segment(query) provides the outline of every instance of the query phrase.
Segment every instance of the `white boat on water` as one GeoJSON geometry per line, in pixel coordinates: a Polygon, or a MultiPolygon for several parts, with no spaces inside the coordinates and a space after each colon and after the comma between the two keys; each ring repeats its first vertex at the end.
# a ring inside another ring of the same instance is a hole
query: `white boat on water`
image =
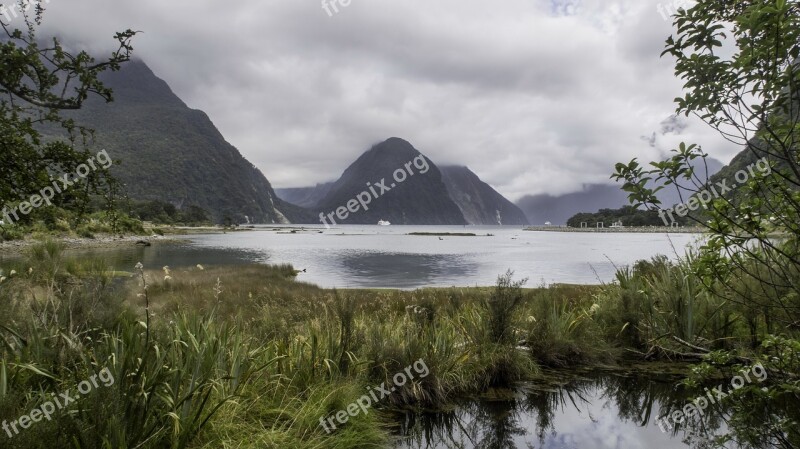
{"type": "Polygon", "coordinates": [[[379,226],[388,226],[392,224],[388,221],[382,220],[381,219],[378,223],[379,226]]]}

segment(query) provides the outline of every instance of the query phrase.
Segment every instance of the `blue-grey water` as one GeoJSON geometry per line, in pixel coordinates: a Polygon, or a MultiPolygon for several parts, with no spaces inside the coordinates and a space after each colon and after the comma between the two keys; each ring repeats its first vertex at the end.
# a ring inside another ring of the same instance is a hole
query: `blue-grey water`
{"type": "Polygon", "coordinates": [[[493,285],[498,275],[513,269],[516,278],[529,278],[529,287],[544,283],[596,284],[613,280],[616,268],[661,254],[674,258],[685,255],[686,246],[695,243],[701,236],[694,234],[542,232],[524,231],[519,227],[481,226],[365,226],[353,225],[326,229],[320,226],[301,229],[278,226],[260,226],[251,231],[184,236],[185,244],[156,244],[151,247],[134,247],[89,251],[108,257],[118,270],[129,271],[140,260],[148,267],[262,263],[269,264],[290,263],[303,272],[298,279],[328,288],[395,288],[410,289],[422,287],[479,286],[493,285]],[[411,236],[411,232],[474,232],[477,237],[435,236],[411,236]]]}

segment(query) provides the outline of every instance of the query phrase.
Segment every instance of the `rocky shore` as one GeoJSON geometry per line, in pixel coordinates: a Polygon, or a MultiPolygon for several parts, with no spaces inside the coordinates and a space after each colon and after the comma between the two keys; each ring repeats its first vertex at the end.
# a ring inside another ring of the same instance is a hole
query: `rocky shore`
{"type": "MultiPolygon", "coordinates": [[[[153,235],[151,236],[98,236],[94,238],[64,237],[54,237],[51,239],[64,243],[67,249],[84,249],[111,248],[137,245],[143,245],[148,246],[155,242],[160,242],[179,241],[180,238],[153,235]]],[[[29,238],[24,240],[8,241],[0,243],[0,256],[20,254],[33,244],[39,243],[43,240],[29,238]]]]}

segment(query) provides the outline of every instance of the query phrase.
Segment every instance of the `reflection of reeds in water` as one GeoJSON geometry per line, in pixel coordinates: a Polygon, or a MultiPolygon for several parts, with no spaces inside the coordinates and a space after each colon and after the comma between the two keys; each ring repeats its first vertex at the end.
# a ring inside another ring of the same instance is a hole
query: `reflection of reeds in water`
{"type": "Polygon", "coordinates": [[[525,429],[521,427],[519,410],[514,400],[508,401],[503,400],[483,403],[467,402],[456,411],[415,415],[411,413],[406,414],[399,432],[403,435],[402,447],[416,449],[445,447],[449,449],[475,448],[486,449],[515,449],[514,437],[525,435],[525,429]]]}
{"type": "MultiPolygon", "coordinates": [[[[616,408],[619,421],[642,427],[655,427],[659,413],[681,409],[694,398],[686,391],[674,389],[678,379],[673,376],[669,379],[650,374],[617,373],[590,377],[578,377],[573,374],[556,377],[545,382],[525,384],[516,395],[506,400],[483,401],[477,400],[464,403],[455,411],[433,414],[406,414],[399,432],[403,437],[400,447],[417,449],[438,447],[496,449],[515,448],[514,438],[530,432],[534,434],[541,447],[545,446],[548,435],[555,435],[557,417],[571,409],[584,414],[594,405],[601,404],[604,409],[616,408]],[[526,415],[535,423],[535,429],[526,429],[520,424],[526,415]]],[[[708,408],[703,417],[695,417],[682,425],[674,426],[670,433],[673,438],[679,438],[694,448],[728,447],[714,444],[715,435],[726,428],[727,412],[722,408],[708,408]]]]}
{"type": "Polygon", "coordinates": [[[465,422],[471,417],[469,409],[476,407],[476,404],[468,404],[457,411],[417,414],[409,412],[398,416],[398,420],[401,424],[398,432],[403,436],[402,441],[403,447],[414,448],[424,448],[431,447],[434,442],[438,445],[444,445],[448,448],[458,449],[471,447],[475,444],[470,438],[473,432],[465,428],[465,422]]]}

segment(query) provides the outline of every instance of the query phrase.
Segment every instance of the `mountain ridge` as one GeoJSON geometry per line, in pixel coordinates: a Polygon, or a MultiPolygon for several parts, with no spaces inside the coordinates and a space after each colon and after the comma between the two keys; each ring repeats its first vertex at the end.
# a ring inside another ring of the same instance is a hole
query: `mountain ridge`
{"type": "MultiPolygon", "coordinates": [[[[448,224],[495,225],[528,225],[527,219],[521,210],[486,183],[467,167],[458,165],[438,166],[417,150],[408,142],[400,138],[394,137],[373,146],[348,167],[338,180],[309,187],[276,189],[276,194],[283,199],[295,205],[315,210],[336,208],[336,201],[327,196],[342,197],[337,200],[343,203],[346,198],[331,192],[343,188],[346,179],[355,180],[360,179],[363,184],[381,178],[366,169],[366,165],[376,167],[385,174],[399,169],[404,166],[403,160],[384,150],[379,156],[371,155],[371,152],[379,151],[381,146],[395,147],[395,151],[406,151],[404,158],[410,160],[422,156],[429,167],[435,169],[432,177],[441,179],[441,184],[435,182],[428,185],[432,193],[444,205],[450,208],[449,202],[442,199],[440,189],[443,184],[450,201],[458,208],[463,222],[455,220],[452,215],[443,222],[448,224]]],[[[400,216],[398,224],[430,224],[416,212],[413,221],[407,216],[400,216]]],[[[392,215],[391,211],[382,211],[383,219],[389,220],[392,215]]],[[[349,186],[352,195],[360,186],[349,186]]],[[[428,207],[428,212],[434,215],[438,212],[428,207]]],[[[422,192],[416,192],[418,198],[424,196],[422,192]]],[[[406,205],[404,210],[414,210],[406,205]]],[[[369,219],[377,218],[376,214],[369,219]]]]}
{"type": "Polygon", "coordinates": [[[176,95],[165,81],[157,77],[143,60],[136,59],[127,63],[117,72],[103,74],[101,80],[114,91],[114,101],[110,103],[94,98],[88,99],[83,109],[64,114],[81,125],[95,130],[94,144],[99,148],[104,148],[119,165],[112,167],[112,175],[121,182],[125,194],[136,200],[156,200],[168,202],[180,208],[190,205],[195,205],[207,210],[216,222],[284,223],[307,220],[308,212],[277,197],[270,183],[260,170],[244,158],[238,150],[226,140],[205,112],[190,108],[176,95]]]}
{"type": "Polygon", "coordinates": [[[332,184],[329,191],[318,203],[314,211],[322,217],[332,218],[334,224],[375,224],[381,219],[397,224],[434,225],[460,225],[467,224],[457,205],[450,199],[438,168],[408,142],[400,138],[392,137],[373,146],[348,166],[338,180],[332,184]],[[358,212],[353,212],[349,206],[357,198],[361,199],[358,212]],[[344,210],[350,211],[330,216],[336,212],[344,210]]]}

